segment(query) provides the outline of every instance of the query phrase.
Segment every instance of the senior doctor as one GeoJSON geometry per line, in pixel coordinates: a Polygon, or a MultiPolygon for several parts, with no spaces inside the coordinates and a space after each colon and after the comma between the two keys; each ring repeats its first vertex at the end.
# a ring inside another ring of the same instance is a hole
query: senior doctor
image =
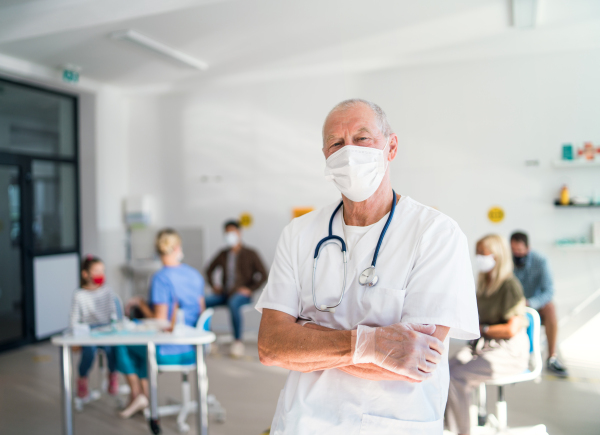
{"type": "Polygon", "coordinates": [[[392,190],[389,164],[397,155],[398,141],[380,107],[364,100],[354,99],[337,104],[328,115],[323,126],[323,152],[326,159],[325,177],[333,181],[342,194],[342,200],[293,220],[282,232],[267,284],[256,307],[262,314],[258,345],[261,363],[291,370],[278,402],[271,429],[272,434],[306,435],[311,434],[369,435],[398,434],[425,435],[442,434],[444,413],[449,383],[448,359],[447,355],[449,338],[473,339],[480,337],[474,283],[466,238],[454,220],[392,190]]]}

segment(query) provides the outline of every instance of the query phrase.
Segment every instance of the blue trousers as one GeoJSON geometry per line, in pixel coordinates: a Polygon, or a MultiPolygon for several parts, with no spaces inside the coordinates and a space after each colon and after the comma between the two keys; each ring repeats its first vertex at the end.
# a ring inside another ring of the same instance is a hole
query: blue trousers
{"type": "MultiPolygon", "coordinates": [[[[87,377],[88,374],[92,366],[97,350],[97,346],[85,346],[81,348],[81,358],[78,371],[80,377],[87,377]]],[[[112,374],[116,369],[116,357],[115,352],[113,347],[109,346],[102,346],[99,348],[103,349],[106,355],[109,370],[112,374]]]]}
{"type": "Polygon", "coordinates": [[[209,308],[217,306],[228,306],[230,311],[235,340],[240,340],[242,335],[243,329],[241,312],[240,311],[242,306],[249,304],[251,302],[251,298],[238,293],[230,295],[211,295],[206,297],[206,307],[209,308]]]}

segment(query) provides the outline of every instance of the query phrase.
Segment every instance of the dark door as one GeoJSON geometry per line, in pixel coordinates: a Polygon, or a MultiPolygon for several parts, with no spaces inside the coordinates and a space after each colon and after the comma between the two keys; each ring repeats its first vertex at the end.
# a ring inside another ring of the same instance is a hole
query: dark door
{"type": "Polygon", "coordinates": [[[17,165],[0,164],[0,345],[25,339],[23,300],[24,291],[22,267],[23,263],[22,222],[22,206],[21,167],[17,165]]]}

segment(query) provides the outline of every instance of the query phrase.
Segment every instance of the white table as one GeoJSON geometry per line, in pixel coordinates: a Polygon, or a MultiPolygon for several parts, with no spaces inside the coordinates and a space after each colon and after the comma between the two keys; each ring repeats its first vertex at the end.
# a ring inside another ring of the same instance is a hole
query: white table
{"type": "Polygon", "coordinates": [[[52,344],[61,347],[62,414],[64,435],[73,435],[72,410],[71,361],[71,346],[107,346],[130,345],[144,345],[148,347],[148,377],[150,389],[150,409],[151,413],[150,426],[152,433],[159,434],[160,430],[158,415],[157,381],[158,371],[156,359],[156,344],[181,344],[194,345],[196,349],[196,365],[197,375],[196,390],[198,398],[197,423],[197,434],[202,435],[208,435],[208,412],[207,397],[208,383],[202,345],[214,342],[216,338],[214,333],[190,327],[187,327],[175,334],[159,332],[106,333],[99,335],[94,334],[81,336],[65,335],[57,335],[51,338],[52,344]]]}

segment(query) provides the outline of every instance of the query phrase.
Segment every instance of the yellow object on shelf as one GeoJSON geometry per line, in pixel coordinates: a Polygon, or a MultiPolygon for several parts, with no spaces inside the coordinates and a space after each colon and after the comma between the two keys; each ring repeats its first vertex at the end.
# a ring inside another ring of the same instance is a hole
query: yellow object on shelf
{"type": "Polygon", "coordinates": [[[570,203],[570,194],[567,186],[565,185],[563,185],[560,195],[560,204],[563,205],[569,205],[570,203]]]}

